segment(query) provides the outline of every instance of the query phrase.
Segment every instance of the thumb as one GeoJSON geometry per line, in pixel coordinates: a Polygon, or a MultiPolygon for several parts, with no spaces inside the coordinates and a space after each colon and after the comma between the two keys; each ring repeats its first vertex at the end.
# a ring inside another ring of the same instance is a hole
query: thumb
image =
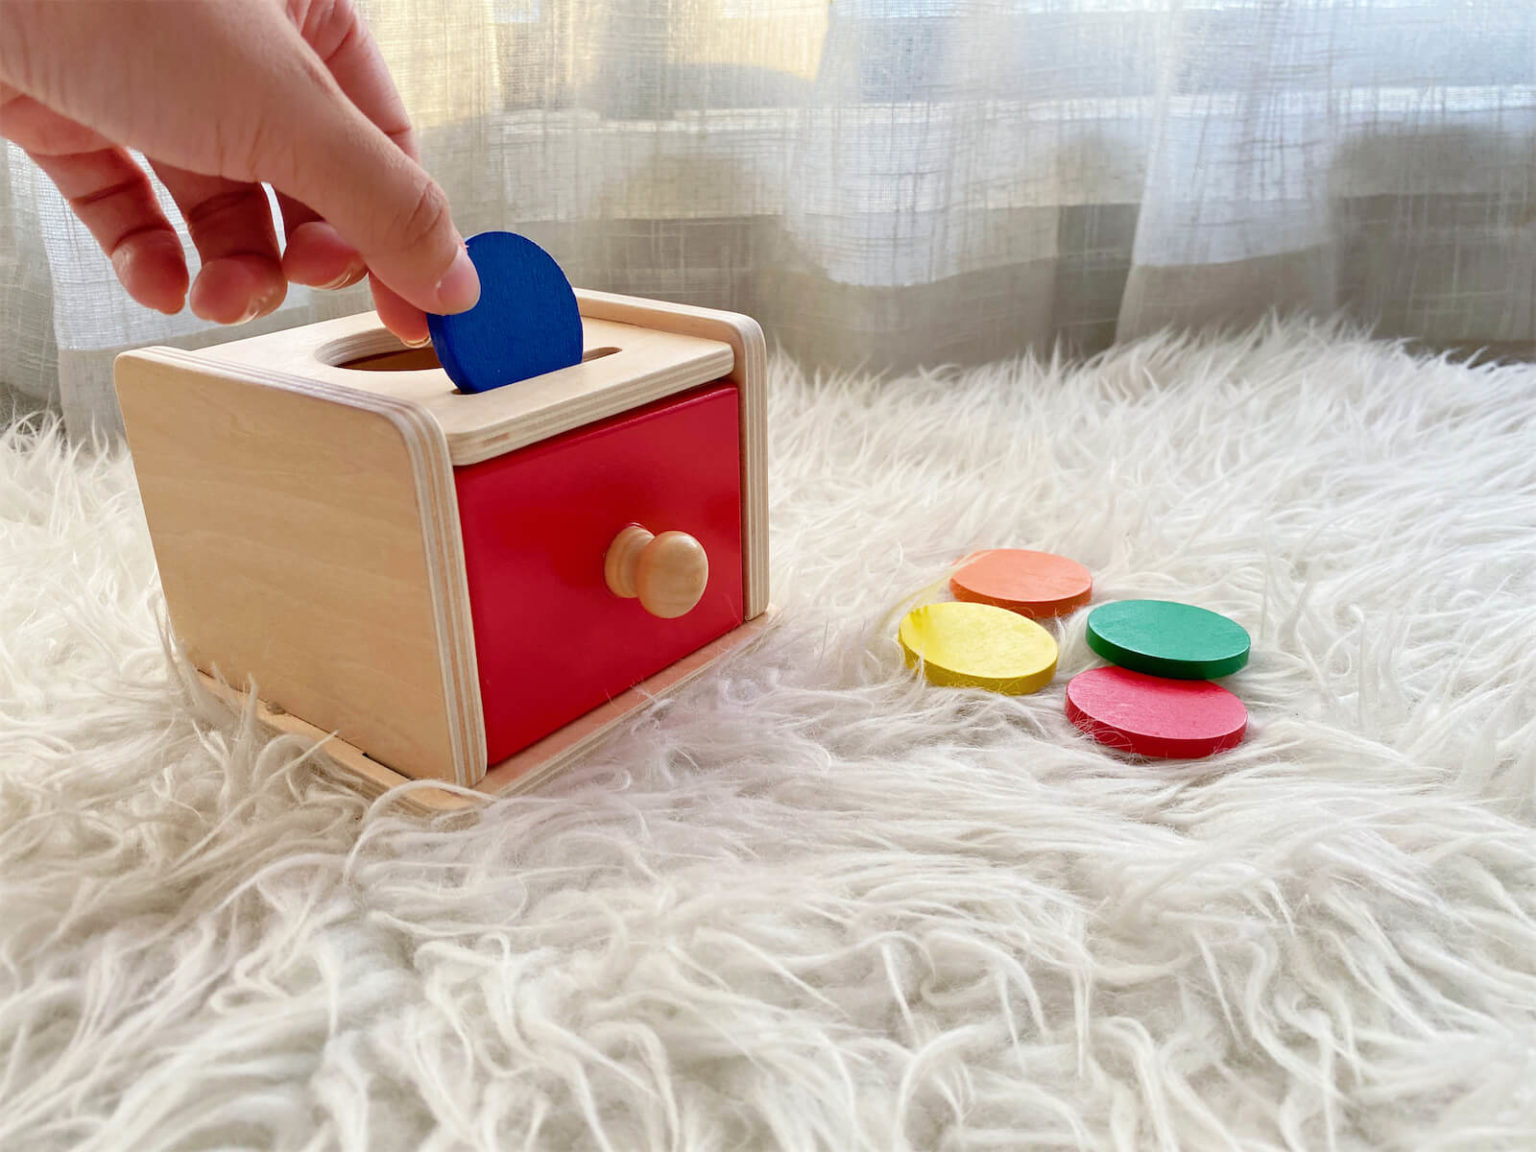
{"type": "MultiPolygon", "coordinates": [[[[307,204],[361,254],[371,273],[401,297],[423,311],[444,314],[465,311],[477,302],[480,290],[478,276],[452,219],[446,194],[426,171],[353,106],[327,76],[319,82],[328,89],[323,105],[329,112],[313,130],[302,130],[296,117],[294,135],[280,143],[286,163],[272,165],[280,177],[271,181],[277,189],[307,204]]],[[[258,157],[256,167],[267,168],[258,157]]]]}

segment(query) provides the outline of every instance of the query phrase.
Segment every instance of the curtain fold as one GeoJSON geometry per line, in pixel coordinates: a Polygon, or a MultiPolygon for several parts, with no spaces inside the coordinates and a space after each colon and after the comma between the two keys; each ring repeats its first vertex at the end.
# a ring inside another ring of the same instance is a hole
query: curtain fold
{"type": "MultiPolygon", "coordinates": [[[[880,367],[981,360],[1059,346],[1080,355],[1165,326],[1244,325],[1271,311],[1345,312],[1391,336],[1519,348],[1536,341],[1536,7],[1513,0],[615,0],[373,0],[362,5],[417,124],[427,164],[449,191],[461,229],[514,228],[545,244],[580,285],[746,311],[787,351],[821,365],[880,367]]],[[[209,342],[231,334],[136,310],[116,286],[109,266],[42,178],[11,148],[0,190],[0,381],[34,400],[62,405],[72,429],[115,425],[109,362],[121,347],[148,342],[209,342]]],[[[298,292],[264,327],[367,307],[366,294],[298,292]]]]}

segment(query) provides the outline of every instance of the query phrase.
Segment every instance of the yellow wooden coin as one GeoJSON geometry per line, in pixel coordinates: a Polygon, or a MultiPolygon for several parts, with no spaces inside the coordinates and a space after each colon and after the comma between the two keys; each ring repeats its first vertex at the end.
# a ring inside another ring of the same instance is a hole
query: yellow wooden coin
{"type": "Polygon", "coordinates": [[[1032,620],[994,605],[966,602],[933,603],[910,612],[900,624],[899,637],[909,668],[921,663],[928,681],[939,686],[978,687],[1010,695],[1032,694],[1050,683],[1057,669],[1058,647],[1052,635],[1032,620]]]}

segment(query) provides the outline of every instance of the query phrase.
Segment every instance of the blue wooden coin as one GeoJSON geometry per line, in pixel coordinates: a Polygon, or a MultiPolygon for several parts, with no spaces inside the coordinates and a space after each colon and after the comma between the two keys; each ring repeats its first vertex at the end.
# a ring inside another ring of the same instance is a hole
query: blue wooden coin
{"type": "Polygon", "coordinates": [[[1225,616],[1192,605],[1162,600],[1131,600],[1107,604],[1094,609],[1088,616],[1086,636],[1090,649],[1115,665],[1149,675],[1177,679],[1214,679],[1234,673],[1248,662],[1251,640],[1246,630],[1225,616]]]}
{"type": "Polygon", "coordinates": [[[482,392],[579,363],[583,352],[583,329],[574,291],[555,260],[534,242],[511,232],[494,231],[477,234],[466,241],[467,251],[480,277],[481,295],[475,306],[465,313],[427,316],[434,351],[448,376],[462,392],[482,392]]]}

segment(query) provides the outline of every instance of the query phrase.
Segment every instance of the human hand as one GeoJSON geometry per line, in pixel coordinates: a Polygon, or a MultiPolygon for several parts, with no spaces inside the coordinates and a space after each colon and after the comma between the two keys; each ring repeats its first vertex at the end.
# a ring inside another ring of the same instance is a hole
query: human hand
{"type": "Polygon", "coordinates": [[[195,315],[222,323],[239,323],[273,311],[283,301],[288,281],[323,288],[343,288],[369,274],[380,319],[402,340],[416,345],[429,339],[424,312],[453,313],[474,306],[479,281],[450,216],[445,194],[418,164],[408,117],[375,44],[347,0],[0,0],[0,134],[22,147],[57,186],[110,259],[121,283],[136,302],[172,314],[188,301],[195,315]],[[191,287],[181,244],[128,148],[142,152],[182,213],[203,265],[191,287]],[[288,241],[280,254],[264,181],[276,191],[288,241]]]}

